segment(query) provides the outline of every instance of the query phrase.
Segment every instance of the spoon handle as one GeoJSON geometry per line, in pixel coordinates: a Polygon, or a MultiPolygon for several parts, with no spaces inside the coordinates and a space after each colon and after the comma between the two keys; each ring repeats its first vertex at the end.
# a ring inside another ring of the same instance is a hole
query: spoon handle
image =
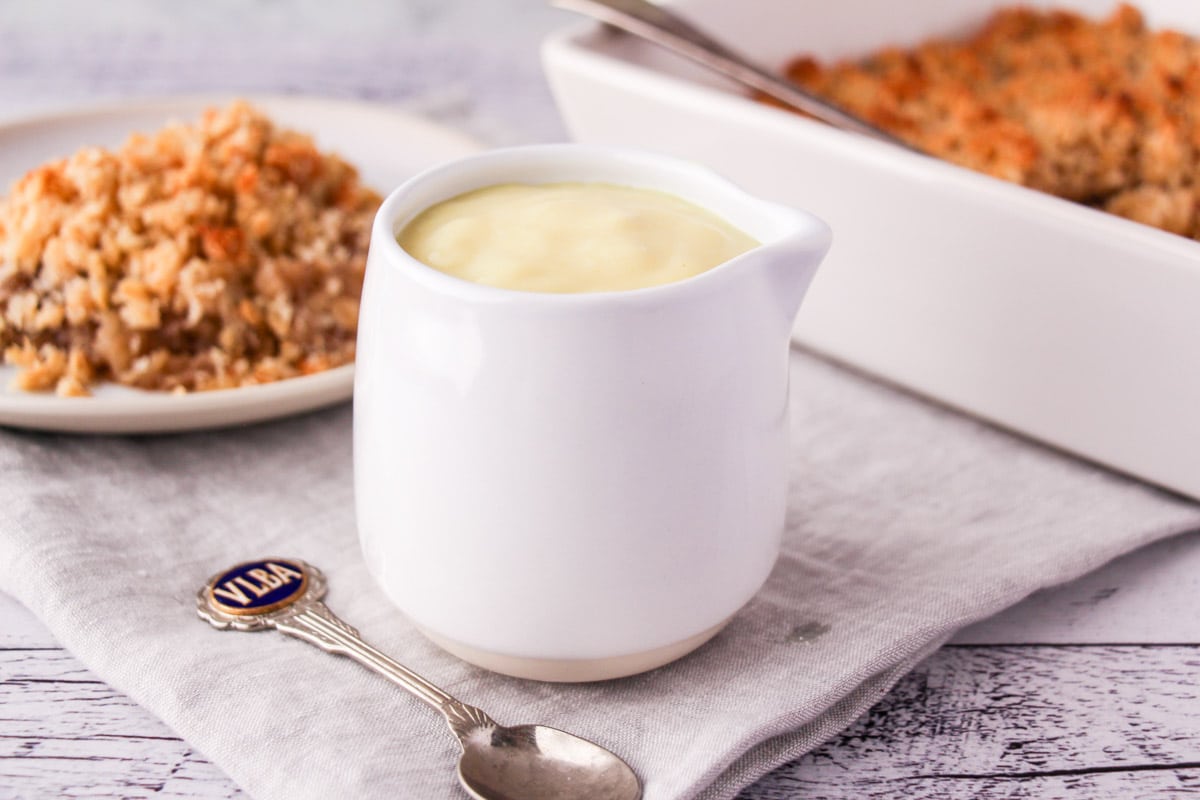
{"type": "Polygon", "coordinates": [[[753,63],[667,9],[643,0],[551,0],[552,5],[589,16],[658,45],[838,128],[855,132],[912,150],[911,146],[889,133],[753,63]]]}
{"type": "Polygon", "coordinates": [[[461,702],[364,641],[357,630],[332,613],[322,601],[326,590],[325,577],[320,570],[298,559],[272,558],[246,562],[213,576],[197,594],[196,611],[201,618],[219,630],[258,631],[274,629],[312,644],[329,653],[347,656],[392,682],[442,714],[456,737],[462,742],[473,730],[497,728],[496,723],[482,710],[461,702]]]}
{"type": "Polygon", "coordinates": [[[441,713],[455,736],[461,740],[472,730],[482,727],[495,727],[496,723],[481,709],[461,702],[406,667],[370,645],[362,638],[357,630],[340,619],[320,601],[306,604],[295,613],[283,616],[274,622],[274,627],[281,632],[310,643],[329,653],[347,656],[392,682],[441,713]]]}

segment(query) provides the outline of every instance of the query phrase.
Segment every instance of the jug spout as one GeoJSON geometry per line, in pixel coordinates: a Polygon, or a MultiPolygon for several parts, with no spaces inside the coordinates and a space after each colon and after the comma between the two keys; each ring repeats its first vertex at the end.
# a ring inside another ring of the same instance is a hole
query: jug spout
{"type": "Polygon", "coordinates": [[[772,296],[778,300],[790,326],[797,314],[818,267],[829,250],[832,239],[832,231],[822,220],[808,213],[781,206],[771,205],[769,211],[776,223],[776,236],[763,242],[757,252],[759,265],[771,289],[772,296]]]}

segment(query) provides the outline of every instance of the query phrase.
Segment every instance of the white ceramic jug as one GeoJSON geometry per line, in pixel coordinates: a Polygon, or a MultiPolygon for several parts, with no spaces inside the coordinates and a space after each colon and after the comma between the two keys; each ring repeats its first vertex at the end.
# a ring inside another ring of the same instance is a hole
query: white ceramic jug
{"type": "Polygon", "coordinates": [[[549,680],[593,680],[627,675],[663,664],[705,643],[757,592],[775,563],[784,522],[787,486],[789,334],[801,300],[831,240],[827,226],[808,214],[755,199],[700,166],[645,153],[574,145],[548,145],[494,151],[426,171],[390,194],[375,219],[359,324],[354,431],[357,518],[366,563],[389,597],[432,640],[463,659],[506,674],[549,680]],[[760,247],[687,281],[632,291],[577,294],[545,294],[486,287],[449,276],[417,262],[398,246],[395,235],[419,212],[454,195],[493,184],[595,181],[664,190],[708,209],[763,243],[760,247]]]}

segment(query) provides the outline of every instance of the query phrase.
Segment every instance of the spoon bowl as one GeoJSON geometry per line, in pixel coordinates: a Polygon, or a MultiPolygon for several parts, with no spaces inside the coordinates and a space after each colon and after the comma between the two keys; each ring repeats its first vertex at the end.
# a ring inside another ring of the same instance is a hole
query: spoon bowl
{"type": "Polygon", "coordinates": [[[640,781],[629,766],[611,752],[591,742],[557,729],[538,725],[522,725],[513,727],[475,728],[460,740],[464,749],[457,768],[460,782],[470,795],[478,800],[636,800],[641,797],[640,781]]]}

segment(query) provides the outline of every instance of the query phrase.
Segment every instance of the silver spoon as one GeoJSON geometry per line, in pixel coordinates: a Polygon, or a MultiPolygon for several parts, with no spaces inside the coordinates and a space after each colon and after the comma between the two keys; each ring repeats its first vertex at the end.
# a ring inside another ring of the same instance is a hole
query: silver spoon
{"type": "Polygon", "coordinates": [[[329,653],[347,656],[396,684],[441,713],[463,749],[457,768],[461,785],[477,800],[639,800],[642,794],[639,778],[622,759],[599,745],[560,730],[538,725],[500,726],[482,710],[459,701],[365,642],[356,630],[337,617],[321,601],[327,586],[322,572],[298,559],[272,558],[240,564],[212,577],[197,595],[198,615],[218,629],[243,631],[276,630],[308,642],[329,653]]]}
{"type": "Polygon", "coordinates": [[[855,132],[911,150],[915,150],[911,145],[872,124],[753,63],[669,10],[643,0],[551,0],[552,6],[578,12],[656,44],[752,89],[757,90],[813,117],[841,129],[855,132]]]}

